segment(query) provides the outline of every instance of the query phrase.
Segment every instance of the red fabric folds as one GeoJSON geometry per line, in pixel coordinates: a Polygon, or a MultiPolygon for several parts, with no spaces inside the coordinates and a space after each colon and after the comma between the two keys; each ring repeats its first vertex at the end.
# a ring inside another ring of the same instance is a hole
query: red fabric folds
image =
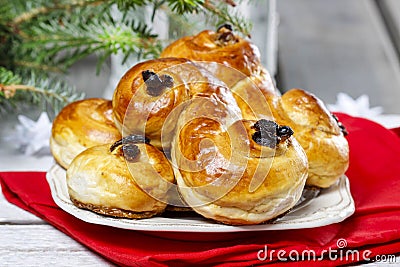
{"type": "Polygon", "coordinates": [[[308,229],[243,233],[216,233],[210,234],[166,233],[131,231],[86,223],[66,213],[56,206],[51,197],[50,190],[45,178],[45,172],[14,172],[0,173],[0,180],[3,192],[8,201],[40,217],[55,227],[116,264],[127,266],[193,266],[197,265],[230,266],[241,266],[274,264],[314,266],[335,266],[358,262],[366,262],[379,259],[379,255],[398,254],[400,250],[400,139],[395,133],[371,121],[342,114],[337,114],[350,133],[347,137],[350,147],[350,167],[346,174],[350,180],[351,191],[357,208],[353,216],[340,223],[312,229],[308,229]],[[312,249],[317,256],[310,261],[292,262],[289,258],[300,258],[305,253],[304,259],[312,249]],[[341,238],[346,241],[346,246],[338,250],[338,242],[341,238]],[[257,257],[267,257],[261,260],[257,257]]]}

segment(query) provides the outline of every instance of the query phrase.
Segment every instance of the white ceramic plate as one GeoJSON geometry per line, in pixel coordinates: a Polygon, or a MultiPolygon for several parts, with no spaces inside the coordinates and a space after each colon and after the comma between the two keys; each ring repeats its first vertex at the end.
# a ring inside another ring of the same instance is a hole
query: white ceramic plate
{"type": "Polygon", "coordinates": [[[164,217],[160,216],[147,219],[133,220],[135,219],[120,219],[99,215],[90,211],[78,208],[72,204],[69,198],[67,187],[65,170],[55,164],[47,173],[47,180],[50,186],[52,196],[56,204],[62,209],[68,213],[86,222],[126,229],[148,231],[179,232],[231,232],[254,231],[280,230],[310,228],[324,226],[342,221],[354,213],[355,208],[349,187],[349,180],[344,176],[334,185],[328,189],[321,190],[320,194],[311,200],[306,201],[294,208],[282,218],[278,219],[272,223],[248,226],[231,226],[219,224],[192,213],[188,216],[176,217],[177,216],[164,217]]]}

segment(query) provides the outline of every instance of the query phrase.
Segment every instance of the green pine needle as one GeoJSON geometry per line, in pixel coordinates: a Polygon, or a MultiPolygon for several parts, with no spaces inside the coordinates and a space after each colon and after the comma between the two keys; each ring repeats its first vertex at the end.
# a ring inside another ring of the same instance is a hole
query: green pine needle
{"type": "Polygon", "coordinates": [[[51,115],[55,115],[67,104],[84,97],[82,93],[77,93],[75,89],[69,85],[59,77],[48,78],[39,76],[33,72],[32,72],[24,78],[0,66],[0,114],[4,115],[6,113],[11,109],[18,110],[18,103],[21,102],[36,104],[41,104],[46,107],[46,111],[51,115]]]}
{"type": "Polygon", "coordinates": [[[217,25],[221,25],[225,23],[231,24],[234,28],[245,36],[250,36],[250,31],[251,33],[252,26],[251,22],[246,19],[241,15],[239,11],[235,10],[234,7],[224,4],[218,1],[209,1],[209,3],[203,5],[202,11],[209,21],[211,23],[217,25]]]}
{"type": "Polygon", "coordinates": [[[204,5],[204,0],[168,0],[168,4],[172,11],[177,13],[181,15],[185,13],[190,13],[197,12],[200,8],[200,7],[204,5]]]}
{"type": "Polygon", "coordinates": [[[180,25],[178,31],[174,34],[187,34],[191,23],[195,24],[196,18],[206,19],[216,27],[223,23],[230,23],[238,31],[245,35],[249,34],[251,26],[232,6],[232,0],[88,0],[0,0],[0,59],[0,112],[12,110],[16,102],[23,101],[36,104],[43,101],[50,112],[57,112],[64,105],[81,97],[63,80],[62,76],[54,73],[65,74],[74,63],[94,53],[98,56],[97,72],[99,73],[102,65],[113,54],[121,53],[125,56],[124,61],[133,56],[143,59],[155,58],[159,55],[166,40],[160,40],[153,30],[151,25],[157,12],[164,12],[171,17],[171,25],[187,22],[187,27],[180,25]],[[122,13],[117,19],[113,17],[115,9],[122,13]],[[150,19],[144,16],[150,11],[150,19]]]}

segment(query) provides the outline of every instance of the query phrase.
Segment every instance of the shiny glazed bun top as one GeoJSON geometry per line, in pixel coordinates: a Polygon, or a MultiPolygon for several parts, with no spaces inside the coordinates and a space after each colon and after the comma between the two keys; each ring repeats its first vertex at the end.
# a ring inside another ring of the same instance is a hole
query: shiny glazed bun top
{"type": "MultiPolygon", "coordinates": [[[[266,110],[274,109],[279,93],[276,89],[273,81],[267,70],[262,65],[258,48],[249,40],[236,35],[229,25],[223,25],[216,32],[209,30],[205,30],[194,36],[189,36],[181,38],[167,46],[162,53],[160,57],[177,57],[186,58],[195,61],[200,65],[210,71],[213,75],[227,84],[234,94],[236,101],[238,102],[243,114],[246,119],[257,119],[251,110],[260,106],[260,102],[257,98],[263,101],[262,106],[268,105],[270,107],[264,108],[259,108],[266,110]],[[253,107],[248,106],[253,104],[253,107]]],[[[267,115],[259,118],[272,118],[270,110],[267,115]]],[[[260,114],[265,112],[254,112],[260,114]]]]}
{"type": "Polygon", "coordinates": [[[238,70],[247,76],[249,76],[260,73],[260,68],[261,64],[260,57],[260,53],[257,47],[249,41],[234,34],[231,27],[228,25],[222,25],[216,32],[209,30],[205,30],[194,36],[190,36],[184,37],[172,43],[163,50],[161,57],[179,57],[199,61],[207,61],[220,63],[238,70]]]}
{"type": "Polygon", "coordinates": [[[89,148],[77,156],[72,162],[67,172],[67,184],[70,197],[74,204],[79,207],[91,210],[101,214],[117,217],[130,218],[147,218],[163,212],[167,204],[167,193],[174,180],[172,168],[162,152],[150,145],[145,143],[145,139],[138,136],[129,136],[113,144],[102,145],[89,148]]]}
{"type": "Polygon", "coordinates": [[[96,98],[92,98],[74,102],[64,107],[56,117],[52,125],[52,133],[50,141],[50,146],[53,156],[60,165],[67,168],[74,157],[87,148],[97,145],[114,142],[122,137],[114,123],[112,113],[112,104],[110,100],[96,98]]]}
{"type": "Polygon", "coordinates": [[[192,118],[190,104],[179,118],[177,132],[173,142],[171,155],[174,166],[175,175],[181,196],[185,202],[201,215],[223,223],[236,225],[257,224],[272,219],[290,209],[298,201],[304,186],[307,175],[307,159],[305,153],[295,139],[290,136],[294,133],[289,127],[278,125],[270,120],[238,120],[231,124],[225,124],[212,116],[192,118]]]}
{"type": "Polygon", "coordinates": [[[278,121],[288,125],[295,131],[294,135],[304,149],[307,155],[309,163],[309,175],[307,183],[309,185],[326,188],[335,183],[346,171],[349,165],[349,148],[348,143],[345,137],[346,132],[344,127],[337,120],[335,116],[331,114],[320,99],[314,95],[301,89],[291,89],[283,95],[279,104],[279,111],[278,121]]]}
{"type": "Polygon", "coordinates": [[[209,98],[213,98],[227,105],[231,111],[240,114],[240,111],[232,94],[225,84],[216,78],[203,68],[186,59],[178,58],[163,58],[147,61],[133,66],[121,79],[114,93],[113,100],[113,107],[116,124],[122,130],[123,135],[136,134],[140,134],[144,135],[150,139],[152,144],[159,148],[168,149],[173,136],[178,116],[188,101],[197,96],[201,96],[209,98]]]}

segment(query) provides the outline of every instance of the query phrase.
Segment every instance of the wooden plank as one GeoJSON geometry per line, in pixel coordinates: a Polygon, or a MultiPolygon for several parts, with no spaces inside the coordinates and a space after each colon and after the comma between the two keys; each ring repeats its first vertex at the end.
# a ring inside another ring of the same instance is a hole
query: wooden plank
{"type": "MultiPolygon", "coordinates": [[[[16,135],[16,128],[19,123],[18,121],[17,114],[11,114],[6,117],[2,118],[0,130],[0,172],[13,171],[46,171],[54,164],[54,160],[48,151],[48,153],[42,153],[41,155],[29,156],[26,155],[22,152],[17,149],[17,145],[12,142],[9,138],[16,135]]],[[[35,121],[39,118],[40,112],[35,107],[30,111],[26,110],[25,115],[31,119],[35,121]]]]}
{"type": "Polygon", "coordinates": [[[0,218],[0,224],[44,224],[46,223],[39,218],[34,215],[11,204],[5,200],[3,195],[4,194],[0,193],[0,211],[1,209],[0,218]]]}
{"type": "Polygon", "coordinates": [[[55,229],[49,225],[0,225],[0,260],[1,266],[90,266],[113,266],[112,264],[96,254],[90,251],[80,244],[64,234],[55,229]]]}
{"type": "MultiPolygon", "coordinates": [[[[0,172],[13,171],[44,171],[48,170],[54,161],[50,155],[40,156],[26,156],[15,148],[14,144],[8,141],[5,137],[15,134],[15,126],[17,123],[16,115],[12,115],[2,121],[2,126],[0,130],[0,172]]],[[[35,216],[7,202],[0,190],[0,224],[14,224],[32,223],[36,224],[44,222],[35,216]]],[[[33,116],[39,115],[37,114],[29,114],[33,116]]]]}
{"type": "Polygon", "coordinates": [[[363,94],[369,95],[371,106],[383,105],[385,113],[400,113],[400,106],[397,101],[400,97],[400,68],[396,54],[376,5],[373,0],[356,1],[338,0],[334,1],[324,0],[279,0],[278,5],[278,12],[280,16],[279,39],[279,86],[282,92],[294,87],[299,87],[314,93],[328,103],[335,103],[337,93],[346,92],[355,98],[363,94]]]}
{"type": "Polygon", "coordinates": [[[394,42],[398,55],[400,54],[400,1],[396,0],[377,0],[376,2],[380,9],[389,32],[391,35],[393,43],[394,42]]]}

